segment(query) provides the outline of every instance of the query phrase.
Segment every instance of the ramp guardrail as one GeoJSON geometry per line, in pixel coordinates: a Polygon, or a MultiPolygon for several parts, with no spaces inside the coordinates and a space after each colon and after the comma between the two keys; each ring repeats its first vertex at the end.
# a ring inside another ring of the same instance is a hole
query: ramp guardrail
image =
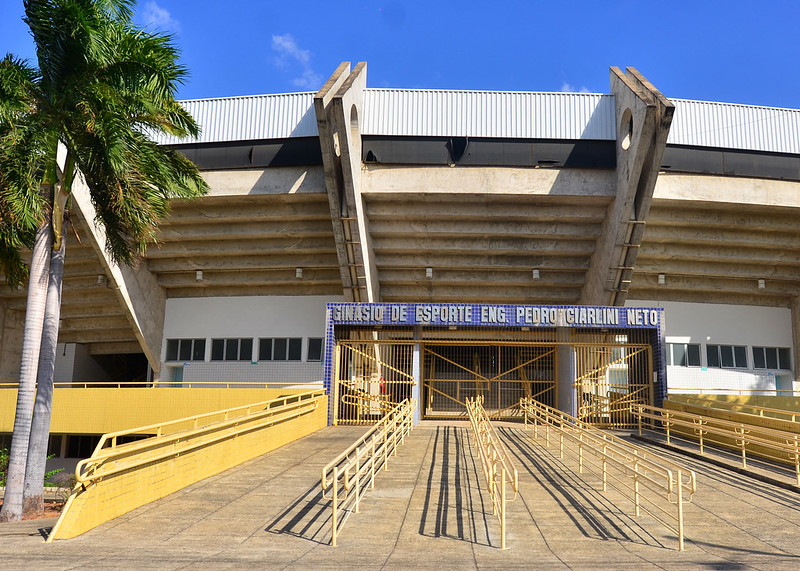
{"type": "Polygon", "coordinates": [[[684,551],[684,504],[690,502],[696,490],[696,473],[677,464],[589,425],[570,415],[529,399],[522,399],[520,404],[526,423],[533,421],[534,436],[538,439],[539,425],[544,426],[545,446],[549,448],[553,430],[558,438],[559,458],[564,458],[565,453],[571,453],[577,461],[579,475],[586,470],[594,472],[601,480],[603,492],[610,486],[623,494],[629,494],[634,504],[634,516],[638,517],[643,510],[677,535],[679,551],[684,551]]]}
{"type": "Polygon", "coordinates": [[[742,469],[748,469],[747,462],[748,449],[751,455],[793,465],[795,474],[795,485],[800,487],[800,434],[738,422],[729,421],[681,411],[634,404],[631,411],[638,419],[639,435],[643,432],[643,420],[649,420],[647,427],[654,430],[658,427],[664,429],[668,445],[678,432],[678,436],[688,436],[698,440],[700,454],[704,456],[706,443],[740,451],[742,469]],[[675,431],[674,427],[684,430],[675,431]]]}
{"type": "Polygon", "coordinates": [[[507,485],[511,486],[515,499],[518,492],[518,473],[502,443],[483,406],[483,396],[466,399],[467,410],[473,434],[477,442],[483,471],[487,487],[492,503],[493,515],[497,516],[500,523],[501,549],[506,549],[506,505],[508,500],[507,495],[507,485]]]}
{"type": "Polygon", "coordinates": [[[331,501],[332,513],[332,546],[336,547],[339,532],[351,513],[360,511],[360,503],[367,488],[374,489],[375,473],[382,468],[387,472],[389,457],[396,454],[397,446],[405,443],[405,436],[411,431],[417,403],[416,399],[406,399],[391,410],[358,440],[322,468],[321,485],[323,498],[331,501]]]}

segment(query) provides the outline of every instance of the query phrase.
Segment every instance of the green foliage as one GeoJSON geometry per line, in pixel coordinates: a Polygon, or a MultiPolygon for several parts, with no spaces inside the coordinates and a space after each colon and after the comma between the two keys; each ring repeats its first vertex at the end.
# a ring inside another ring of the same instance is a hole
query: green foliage
{"type": "MultiPolygon", "coordinates": [[[[59,468],[45,472],[44,479],[44,487],[60,487],[60,483],[49,481],[52,477],[64,471],[64,468],[59,468]]],[[[56,455],[52,454],[47,456],[48,461],[56,455]]]]}
{"type": "MultiPolygon", "coordinates": [[[[6,449],[0,449],[0,487],[5,487],[6,481],[9,458],[9,451],[6,449]]],[[[44,478],[46,487],[59,487],[59,484],[47,481],[53,476],[64,471],[63,467],[46,472],[44,478]]],[[[47,459],[51,458],[55,455],[50,455],[47,459]]]]}
{"type": "Polygon", "coordinates": [[[174,150],[156,145],[147,134],[162,132],[181,137],[197,136],[199,129],[192,117],[175,100],[176,89],[186,76],[186,70],[177,63],[179,53],[169,36],[137,29],[132,23],[134,0],[25,0],[25,18],[36,46],[38,68],[9,55],[0,61],[0,269],[13,287],[27,279],[27,269],[18,252],[32,246],[36,230],[46,219],[52,203],[57,142],[62,143],[86,180],[99,221],[106,227],[108,252],[116,262],[132,263],[155,237],[158,222],[169,213],[169,200],[176,198],[191,198],[204,194],[208,187],[193,164],[174,150]]]}
{"type": "Polygon", "coordinates": [[[4,487],[6,483],[7,474],[9,458],[9,453],[7,449],[0,449],[0,487],[4,487]]]}

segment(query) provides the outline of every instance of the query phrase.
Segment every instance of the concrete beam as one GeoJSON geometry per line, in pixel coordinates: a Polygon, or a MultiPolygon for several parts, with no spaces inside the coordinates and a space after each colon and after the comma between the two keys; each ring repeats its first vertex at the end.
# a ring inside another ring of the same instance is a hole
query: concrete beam
{"type": "Polygon", "coordinates": [[[199,256],[195,257],[154,259],[148,260],[148,266],[151,272],[158,274],[177,272],[192,272],[198,269],[213,271],[227,271],[288,268],[294,268],[298,267],[315,269],[328,268],[338,268],[339,266],[335,251],[324,254],[278,254],[267,256],[260,254],[236,256],[199,256]]]}
{"type": "MultiPolygon", "coordinates": [[[[285,283],[287,284],[263,285],[235,285],[211,286],[200,289],[194,288],[169,288],[168,293],[170,298],[224,297],[237,296],[290,296],[297,295],[298,287],[296,283],[285,283]]],[[[303,295],[332,296],[342,296],[341,284],[338,280],[335,285],[313,284],[306,285],[302,289],[303,295]]]]}
{"type": "Polygon", "coordinates": [[[436,252],[416,253],[383,253],[376,250],[376,264],[381,270],[389,268],[407,270],[412,270],[429,267],[444,269],[483,269],[488,270],[529,268],[550,269],[558,271],[585,271],[589,266],[589,256],[544,255],[540,252],[534,253],[526,252],[511,254],[491,254],[484,252],[466,255],[452,254],[440,254],[436,252]]]}
{"type": "Polygon", "coordinates": [[[630,281],[633,271],[625,268],[633,268],[644,231],[644,223],[648,214],[675,107],[634,68],[627,68],[625,74],[616,67],[611,67],[611,91],[615,96],[616,116],[618,121],[616,147],[616,195],[608,210],[604,225],[581,298],[581,304],[624,306],[626,285],[630,281]]]}
{"type": "Polygon", "coordinates": [[[665,301],[738,305],[743,305],[787,308],[791,303],[791,296],[769,295],[754,296],[728,292],[716,292],[710,296],[708,292],[680,290],[671,290],[659,286],[650,288],[635,287],[630,289],[629,298],[638,300],[665,301]]]}
{"type": "Polygon", "coordinates": [[[361,122],[363,118],[363,94],[366,87],[366,62],[361,62],[351,70],[349,62],[343,62],[315,96],[314,100],[333,231],[345,298],[349,301],[373,302],[380,299],[379,288],[372,253],[369,225],[361,192],[361,122]]]}
{"type": "Polygon", "coordinates": [[[589,199],[584,202],[578,201],[573,204],[554,203],[549,200],[535,203],[519,201],[507,196],[502,198],[471,195],[452,195],[443,199],[438,195],[426,192],[413,196],[385,195],[373,194],[368,197],[367,212],[371,220],[393,220],[399,218],[410,220],[425,220],[461,222],[485,221],[496,218],[508,223],[533,221],[548,222],[602,224],[604,220],[608,202],[596,203],[589,199]]]}
{"type": "Polygon", "coordinates": [[[662,173],[655,188],[654,199],[669,199],[695,202],[722,203],[729,203],[735,206],[738,213],[742,215],[742,205],[765,207],[800,208],[800,195],[797,191],[798,182],[784,180],[696,174],[662,173]]]}
{"type": "Polygon", "coordinates": [[[483,167],[453,168],[446,166],[391,166],[370,164],[365,168],[363,176],[363,190],[365,194],[397,193],[402,194],[429,192],[448,194],[480,194],[487,198],[493,195],[513,193],[518,196],[581,197],[606,197],[606,203],[615,196],[615,179],[613,171],[606,169],[546,169],[523,167],[483,167]]]}
{"type": "MultiPolygon", "coordinates": [[[[96,223],[96,211],[91,202],[89,190],[82,176],[77,176],[74,182],[72,193],[72,204],[80,213],[85,223],[91,244],[109,280],[109,284],[117,298],[137,340],[153,371],[154,379],[158,379],[160,371],[160,352],[163,334],[165,304],[166,296],[164,290],[158,286],[155,278],[148,270],[145,263],[140,263],[137,267],[119,266],[112,262],[105,249],[106,240],[104,228],[96,223]]],[[[99,340],[96,332],[93,337],[80,342],[95,342],[99,340]]],[[[103,339],[107,339],[108,332],[102,331],[103,339]]],[[[127,340],[121,332],[119,340],[127,340]]]]}

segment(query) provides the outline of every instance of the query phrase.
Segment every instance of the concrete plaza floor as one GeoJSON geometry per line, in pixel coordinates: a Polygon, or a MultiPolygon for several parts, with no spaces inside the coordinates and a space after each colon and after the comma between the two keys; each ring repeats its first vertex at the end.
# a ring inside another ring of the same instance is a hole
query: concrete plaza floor
{"type": "Polygon", "coordinates": [[[372,569],[514,569],[646,569],[793,569],[800,568],[800,494],[668,452],[663,453],[697,471],[699,490],[685,510],[686,550],[679,552],[675,535],[649,516],[631,517],[630,502],[612,493],[600,493],[595,482],[578,478],[568,460],[564,465],[520,426],[499,428],[520,472],[520,494],[509,506],[507,550],[499,550],[499,526],[485,491],[478,457],[466,423],[422,423],[411,435],[363,501],[360,513],[351,515],[339,537],[339,547],[330,547],[330,507],[319,495],[320,468],[366,430],[362,427],[331,427],[107,523],[78,538],[46,544],[44,538],[54,519],[0,525],[0,569],[238,569],[242,568],[293,569],[357,568],[372,569]]]}

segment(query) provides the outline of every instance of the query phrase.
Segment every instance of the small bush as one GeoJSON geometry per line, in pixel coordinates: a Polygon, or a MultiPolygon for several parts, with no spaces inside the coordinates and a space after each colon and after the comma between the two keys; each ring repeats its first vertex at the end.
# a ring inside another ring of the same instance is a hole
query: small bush
{"type": "Polygon", "coordinates": [[[9,458],[9,453],[7,449],[0,449],[0,487],[5,487],[6,483],[7,474],[9,458]]]}

